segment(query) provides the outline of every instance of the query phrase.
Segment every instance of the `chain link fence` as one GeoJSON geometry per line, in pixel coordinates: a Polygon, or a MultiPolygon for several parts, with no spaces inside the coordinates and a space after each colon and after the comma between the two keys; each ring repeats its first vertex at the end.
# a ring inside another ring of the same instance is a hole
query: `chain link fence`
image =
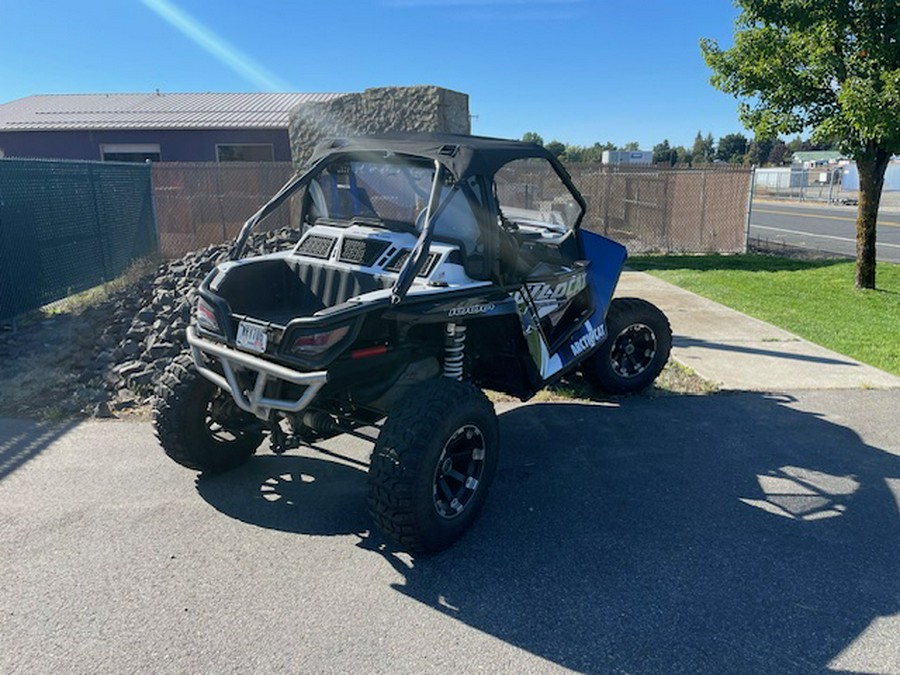
{"type": "Polygon", "coordinates": [[[752,174],[751,169],[724,167],[703,169],[659,168],[647,166],[622,166],[595,164],[572,164],[567,167],[576,185],[587,201],[588,209],[583,225],[587,229],[611,238],[627,246],[630,253],[737,253],[746,251],[747,214],[752,174]]]}
{"type": "MultiPolygon", "coordinates": [[[[293,176],[294,170],[291,162],[229,162],[225,163],[183,162],[179,163],[154,163],[152,169],[155,206],[161,253],[167,257],[177,257],[192,251],[233,239],[238,233],[243,223],[275,194],[293,176]]],[[[274,229],[289,225],[296,209],[281,207],[264,222],[264,229],[274,229]]]]}
{"type": "MultiPolygon", "coordinates": [[[[234,238],[247,218],[262,206],[294,173],[291,163],[176,163],[134,164],[4,159],[0,160],[0,320],[4,320],[117,277],[133,259],[157,251],[171,258],[234,238]]],[[[745,251],[747,210],[752,171],[727,167],[703,169],[665,169],[594,164],[570,164],[567,168],[589,205],[583,227],[626,244],[630,252],[729,253],[745,251]]],[[[525,201],[552,210],[562,208],[559,179],[551,172],[527,169],[510,179],[525,201]]],[[[297,200],[278,210],[265,222],[266,229],[276,229],[297,222],[297,200]]]]}
{"type": "Polygon", "coordinates": [[[754,197],[793,201],[807,201],[844,204],[856,203],[858,199],[858,185],[844,180],[845,166],[825,166],[816,168],[804,169],[793,167],[764,168],[756,169],[753,188],[754,197]]]}
{"type": "Polygon", "coordinates": [[[132,164],[12,159],[0,159],[0,320],[6,320],[113,279],[122,274],[133,260],[157,251],[149,166],[132,164]]]}
{"type": "MultiPolygon", "coordinates": [[[[751,177],[751,169],[725,167],[704,169],[663,169],[578,163],[566,167],[589,205],[584,227],[624,243],[631,252],[730,253],[745,251],[747,208],[751,177]]],[[[154,163],[153,180],[161,252],[169,258],[234,238],[245,221],[289,179],[294,171],[290,163],[154,163]]],[[[559,181],[551,171],[515,170],[516,176],[507,178],[506,183],[524,191],[526,202],[553,204],[559,197],[559,181]]],[[[296,203],[277,210],[265,223],[268,230],[282,227],[296,221],[296,203]]]]}

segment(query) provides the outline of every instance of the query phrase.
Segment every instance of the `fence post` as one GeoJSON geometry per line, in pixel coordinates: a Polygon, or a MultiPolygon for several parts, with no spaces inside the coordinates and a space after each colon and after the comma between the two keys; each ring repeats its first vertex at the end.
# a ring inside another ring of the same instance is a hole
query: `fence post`
{"type": "Polygon", "coordinates": [[[97,186],[94,173],[94,166],[88,163],[88,179],[90,186],[92,199],[95,227],[97,233],[100,252],[101,263],[103,274],[103,281],[107,282],[111,280],[109,275],[107,263],[107,246],[106,238],[102,229],[97,196],[97,186]]]}
{"type": "Polygon", "coordinates": [[[222,203],[223,194],[222,181],[222,171],[215,171],[216,179],[217,204],[219,209],[222,231],[223,242],[228,240],[227,228],[223,204],[222,203]]]}
{"type": "Polygon", "coordinates": [[[751,218],[752,202],[755,191],[756,173],[756,165],[751,165],[750,178],[748,190],[745,230],[745,240],[744,251],[746,254],[749,250],[749,236],[751,218]]]}
{"type": "Polygon", "coordinates": [[[606,184],[606,192],[604,202],[604,235],[608,237],[609,235],[609,217],[611,193],[611,189],[612,175],[608,167],[604,172],[599,175],[604,176],[606,184]]]}
{"type": "Polygon", "coordinates": [[[707,204],[706,197],[707,169],[702,169],[701,172],[702,179],[700,196],[701,206],[700,210],[701,214],[700,229],[700,235],[701,242],[705,242],[705,225],[707,204]]]}
{"type": "Polygon", "coordinates": [[[154,169],[153,164],[149,158],[146,162],[149,174],[149,181],[148,179],[150,208],[153,231],[156,241],[156,249],[158,255],[162,256],[162,245],[160,232],[157,218],[156,201],[156,195],[154,179],[154,169]]]}

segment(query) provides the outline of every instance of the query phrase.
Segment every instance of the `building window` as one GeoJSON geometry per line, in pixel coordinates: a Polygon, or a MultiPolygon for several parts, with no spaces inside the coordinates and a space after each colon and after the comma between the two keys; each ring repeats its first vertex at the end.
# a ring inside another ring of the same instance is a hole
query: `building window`
{"type": "Polygon", "coordinates": [[[274,146],[271,144],[216,144],[216,154],[218,162],[238,161],[253,162],[258,162],[262,161],[269,162],[274,161],[274,146]]]}
{"type": "Polygon", "coordinates": [[[100,148],[102,161],[117,162],[131,162],[142,163],[148,161],[158,162],[161,158],[160,148],[160,144],[101,144],[100,148]]]}

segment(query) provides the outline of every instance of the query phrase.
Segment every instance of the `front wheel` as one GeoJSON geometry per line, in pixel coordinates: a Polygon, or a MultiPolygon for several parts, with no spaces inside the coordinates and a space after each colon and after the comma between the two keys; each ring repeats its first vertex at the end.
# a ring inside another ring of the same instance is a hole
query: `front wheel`
{"type": "Polygon", "coordinates": [[[185,353],[173,360],[159,381],[154,402],[153,417],[157,438],[167,455],[176,462],[188,468],[209,473],[219,473],[235,468],[248,460],[262,442],[263,434],[257,418],[237,408],[231,396],[217,387],[197,371],[190,356],[185,353]]]}
{"type": "Polygon", "coordinates": [[[371,516],[381,531],[409,551],[435,552],[446,548],[462,536],[478,515],[485,501],[497,467],[499,454],[499,430],[493,406],[480,390],[471,385],[442,377],[417,386],[397,404],[382,428],[371,459],[369,474],[369,508],[371,516]]]}
{"type": "Polygon", "coordinates": [[[610,394],[620,394],[637,392],[649,386],[660,373],[668,360],[672,341],[671,329],[666,315],[654,305],[638,298],[617,298],[612,300],[606,318],[608,336],[604,343],[581,366],[582,374],[593,387],[610,394]]]}

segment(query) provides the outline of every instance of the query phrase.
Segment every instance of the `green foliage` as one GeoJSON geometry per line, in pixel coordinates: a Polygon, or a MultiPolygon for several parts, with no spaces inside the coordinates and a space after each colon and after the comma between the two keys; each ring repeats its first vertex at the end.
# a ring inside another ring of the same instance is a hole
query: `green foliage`
{"type": "Polygon", "coordinates": [[[635,141],[631,141],[626,143],[625,145],[620,147],[619,150],[624,151],[636,151],[640,150],[639,142],[635,141]]]}
{"type": "Polygon", "coordinates": [[[766,164],[769,160],[770,155],[774,145],[774,140],[768,139],[754,138],[749,144],[744,159],[744,163],[749,165],[762,166],[766,164]]]}
{"type": "Polygon", "coordinates": [[[661,143],[657,144],[653,147],[653,164],[663,164],[674,165],[677,161],[677,156],[674,150],[670,147],[668,139],[664,139],[661,143]]]}
{"type": "Polygon", "coordinates": [[[691,154],[693,164],[704,164],[712,162],[715,155],[714,140],[710,132],[705,139],[699,130],[698,131],[694,141],[691,154]]]}
{"type": "Polygon", "coordinates": [[[740,119],[759,136],[770,137],[812,129],[814,141],[836,143],[841,151],[856,159],[860,177],[860,194],[857,224],[857,288],[875,288],[875,243],[876,221],[885,169],[890,155],[900,152],[900,2],[893,0],[735,0],[740,11],[732,48],[723,51],[714,39],[701,39],[701,51],[713,74],[710,80],[715,87],[740,99],[740,119]]]}
{"type": "Polygon", "coordinates": [[[674,150],[676,158],[676,164],[682,164],[689,165],[692,163],[693,157],[692,152],[683,146],[677,146],[674,150]]]}
{"type": "Polygon", "coordinates": [[[747,139],[743,134],[737,133],[733,133],[720,138],[716,152],[716,159],[731,163],[739,163],[743,161],[743,157],[747,149],[747,139]]]}
{"type": "Polygon", "coordinates": [[[596,142],[589,146],[583,146],[565,143],[555,140],[545,144],[543,137],[535,131],[528,131],[522,137],[523,141],[536,143],[545,147],[562,161],[567,162],[602,162],[602,153],[606,150],[617,150],[616,144],[610,141],[603,143],[596,142]]]}
{"type": "Polygon", "coordinates": [[[783,140],[779,139],[774,144],[768,155],[768,163],[772,166],[781,166],[786,163],[789,163],[792,154],[783,140]]]}
{"type": "Polygon", "coordinates": [[[545,145],[545,148],[551,153],[558,158],[562,159],[565,154],[566,148],[564,144],[557,140],[553,140],[545,145]]]}
{"type": "Polygon", "coordinates": [[[732,256],[683,256],[629,257],[628,267],[646,271],[665,280],[792,332],[820,345],[900,376],[900,341],[890,338],[896,334],[896,317],[900,315],[900,264],[879,263],[879,276],[883,290],[854,290],[851,285],[854,274],[854,263],[844,260],[800,260],[752,254],[732,256]]]}
{"type": "Polygon", "coordinates": [[[838,141],[841,150],[859,159],[872,141],[896,154],[900,149],[900,3],[890,0],[830,0],[826,3],[793,0],[737,0],[741,10],[732,48],[723,51],[715,40],[701,39],[701,50],[712,72],[711,83],[720,90],[745,100],[740,107],[742,121],[760,136],[772,137],[812,129],[814,140],[838,141]]]}

